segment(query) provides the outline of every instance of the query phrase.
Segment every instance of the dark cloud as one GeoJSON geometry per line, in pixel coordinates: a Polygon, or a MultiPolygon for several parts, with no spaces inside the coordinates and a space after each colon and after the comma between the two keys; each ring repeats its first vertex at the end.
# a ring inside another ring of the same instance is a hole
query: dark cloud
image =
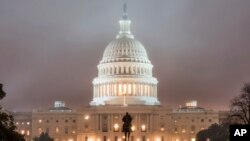
{"type": "MultiPolygon", "coordinates": [[[[0,5],[0,80],[4,85],[7,96],[2,103],[6,108],[13,110],[26,110],[50,107],[54,100],[65,100],[73,109],[88,105],[92,97],[92,80],[97,74],[97,65],[107,44],[114,39],[118,31],[118,21],[121,16],[123,1],[112,0],[108,1],[97,0],[89,1],[76,0],[72,1],[64,0],[45,0],[41,1],[27,0],[1,0],[0,5]]],[[[250,55],[250,11],[249,7],[250,1],[246,0],[237,1],[233,0],[201,1],[190,0],[176,1],[161,0],[157,1],[147,0],[128,1],[128,10],[129,16],[132,21],[132,31],[137,39],[143,43],[154,66],[154,74],[159,80],[158,95],[162,103],[177,106],[183,104],[186,100],[197,99],[202,106],[209,108],[227,109],[230,99],[239,94],[244,83],[250,81],[250,55]]]]}

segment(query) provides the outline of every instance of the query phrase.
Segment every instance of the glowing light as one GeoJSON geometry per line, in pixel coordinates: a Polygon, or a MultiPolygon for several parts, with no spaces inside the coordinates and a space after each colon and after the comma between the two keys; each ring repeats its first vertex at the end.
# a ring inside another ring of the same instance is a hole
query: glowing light
{"type": "Polygon", "coordinates": [[[84,119],[87,120],[89,119],[89,115],[85,115],[84,119]]]}
{"type": "Polygon", "coordinates": [[[40,123],[42,123],[42,120],[40,119],[37,121],[40,123]]]}
{"type": "Polygon", "coordinates": [[[56,133],[59,133],[59,129],[60,128],[56,127],[56,133]]]}
{"type": "Polygon", "coordinates": [[[136,141],[140,141],[140,139],[138,137],[136,141]]]}
{"type": "Polygon", "coordinates": [[[75,141],[72,139],[68,139],[68,141],[75,141]]]}
{"type": "Polygon", "coordinates": [[[72,134],[75,134],[77,132],[74,130],[73,129],[72,134]]]}
{"type": "Polygon", "coordinates": [[[165,130],[162,126],[160,130],[163,131],[165,130]]]}
{"type": "Polygon", "coordinates": [[[21,130],[21,134],[24,135],[25,134],[25,130],[21,130]]]}
{"type": "Polygon", "coordinates": [[[19,122],[16,122],[16,125],[19,125],[19,122]]]}
{"type": "Polygon", "coordinates": [[[116,124],[114,124],[114,130],[115,132],[119,131],[119,126],[116,122],[116,124]]]}
{"type": "Polygon", "coordinates": [[[97,141],[100,141],[100,138],[97,138],[97,141]]]}
{"type": "Polygon", "coordinates": [[[191,138],[191,141],[196,141],[196,138],[191,138]]]}
{"type": "Polygon", "coordinates": [[[146,131],[146,125],[142,125],[141,128],[142,131],[146,131]]]}
{"type": "Polygon", "coordinates": [[[28,125],[30,125],[30,122],[25,123],[28,125]]]}
{"type": "Polygon", "coordinates": [[[132,126],[131,129],[134,133],[135,130],[135,126],[132,126]]]}
{"type": "Polygon", "coordinates": [[[186,130],[184,129],[182,129],[182,133],[186,133],[186,130]]]}
{"type": "Polygon", "coordinates": [[[161,140],[158,136],[158,138],[156,138],[156,141],[160,141],[161,140]]]}
{"type": "Polygon", "coordinates": [[[30,131],[28,130],[27,129],[26,135],[29,136],[30,135],[30,131]]]}
{"type": "Polygon", "coordinates": [[[176,141],[181,141],[178,139],[176,139],[176,141]]]}

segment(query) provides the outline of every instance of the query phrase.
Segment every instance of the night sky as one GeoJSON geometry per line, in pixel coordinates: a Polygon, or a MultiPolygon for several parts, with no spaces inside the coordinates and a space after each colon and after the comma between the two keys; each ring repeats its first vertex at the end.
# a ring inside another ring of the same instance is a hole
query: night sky
{"type": "MultiPolygon", "coordinates": [[[[54,100],[64,100],[68,107],[79,109],[89,104],[92,98],[92,79],[97,76],[97,65],[101,59],[105,48],[115,37],[119,29],[118,21],[121,17],[123,0],[0,0],[0,83],[3,83],[7,96],[0,103],[5,109],[17,111],[25,111],[35,109],[45,109],[52,106],[54,100]]],[[[228,108],[231,99],[239,94],[241,88],[246,82],[250,82],[250,0],[244,0],[135,0],[127,0],[128,14],[132,22],[132,32],[138,40],[142,42],[146,49],[150,60],[154,66],[153,75],[159,79],[158,90],[158,96],[162,104],[177,107],[190,100],[197,99],[199,105],[206,108],[224,110],[228,108]]]]}

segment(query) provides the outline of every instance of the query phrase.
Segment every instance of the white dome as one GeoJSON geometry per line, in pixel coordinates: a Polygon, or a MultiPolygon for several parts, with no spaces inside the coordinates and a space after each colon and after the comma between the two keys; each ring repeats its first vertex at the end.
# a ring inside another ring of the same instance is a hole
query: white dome
{"type": "Polygon", "coordinates": [[[138,40],[124,36],[113,41],[107,46],[104,52],[102,61],[100,63],[114,62],[126,60],[126,61],[137,62],[150,63],[149,59],[148,61],[147,53],[144,47],[138,40]]]}
{"type": "Polygon", "coordinates": [[[130,31],[130,27],[131,21],[127,17],[126,13],[125,13],[122,20],[119,21],[120,27],[120,31],[115,40],[110,43],[106,48],[104,52],[103,57],[98,66],[98,75],[93,81],[93,99],[90,104],[94,106],[103,105],[159,105],[160,103],[157,98],[157,84],[158,82],[156,78],[152,77],[152,72],[153,66],[149,60],[145,49],[143,45],[137,40],[133,36],[130,31]]]}

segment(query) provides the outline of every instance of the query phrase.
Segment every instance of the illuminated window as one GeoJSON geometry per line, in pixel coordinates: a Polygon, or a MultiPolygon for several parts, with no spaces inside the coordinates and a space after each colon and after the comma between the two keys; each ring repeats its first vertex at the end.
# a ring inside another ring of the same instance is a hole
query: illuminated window
{"type": "Polygon", "coordinates": [[[72,134],[76,134],[76,131],[74,130],[73,129],[72,134]]]}
{"type": "Polygon", "coordinates": [[[161,127],[160,130],[163,131],[165,130],[164,127],[161,127]]]}
{"type": "Polygon", "coordinates": [[[116,122],[116,124],[114,124],[114,131],[117,132],[119,131],[119,126],[116,122]]]}
{"type": "Polygon", "coordinates": [[[19,125],[19,122],[16,122],[16,125],[19,125]]]}
{"type": "Polygon", "coordinates": [[[42,132],[42,128],[38,128],[38,133],[41,134],[42,132]]]}
{"type": "Polygon", "coordinates": [[[24,135],[25,134],[25,130],[21,130],[21,134],[24,135]]]}
{"type": "Polygon", "coordinates": [[[26,135],[29,136],[30,135],[30,131],[28,130],[27,129],[26,135]]]}
{"type": "Polygon", "coordinates": [[[182,133],[186,133],[186,130],[184,129],[182,129],[182,133]]]}
{"type": "Polygon", "coordinates": [[[144,132],[146,131],[146,125],[142,125],[141,127],[141,131],[144,132]]]}
{"type": "Polygon", "coordinates": [[[40,119],[37,121],[40,123],[42,123],[42,120],[40,119]]]}
{"type": "Polygon", "coordinates": [[[30,125],[30,122],[25,123],[28,125],[30,125]]]}
{"type": "Polygon", "coordinates": [[[191,141],[196,141],[196,138],[191,138],[191,141]]]}
{"type": "Polygon", "coordinates": [[[135,126],[132,126],[131,129],[133,133],[135,130],[135,126]]]}
{"type": "Polygon", "coordinates": [[[89,119],[89,115],[85,115],[84,119],[87,120],[89,119]]]}
{"type": "Polygon", "coordinates": [[[128,92],[126,93],[131,94],[131,84],[128,84],[128,92]]]}
{"type": "Polygon", "coordinates": [[[24,122],[20,123],[23,125],[24,125],[24,122]]]}
{"type": "Polygon", "coordinates": [[[59,129],[60,128],[56,127],[56,133],[59,133],[59,129]]]}

